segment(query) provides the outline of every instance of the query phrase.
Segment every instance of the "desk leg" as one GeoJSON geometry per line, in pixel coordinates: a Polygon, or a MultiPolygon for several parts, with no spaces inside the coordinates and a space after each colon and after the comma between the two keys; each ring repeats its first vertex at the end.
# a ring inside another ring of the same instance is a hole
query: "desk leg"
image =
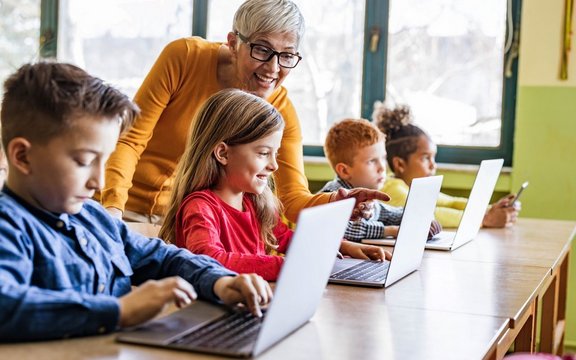
{"type": "Polygon", "coordinates": [[[557,311],[558,287],[558,278],[557,274],[553,274],[551,283],[545,291],[542,297],[541,333],[540,334],[540,352],[553,353],[555,332],[558,315],[557,311]]]}
{"type": "Polygon", "coordinates": [[[565,258],[560,267],[558,278],[558,287],[557,310],[557,320],[555,326],[555,333],[553,353],[560,355],[563,353],[566,316],[566,307],[567,291],[569,267],[569,251],[565,257],[565,258]]]}
{"type": "Polygon", "coordinates": [[[540,342],[540,351],[550,353],[561,355],[563,351],[566,313],[566,302],[568,278],[569,251],[565,256],[558,268],[554,270],[552,282],[542,297],[542,312],[540,342]]]}
{"type": "Polygon", "coordinates": [[[536,327],[536,323],[538,303],[538,297],[535,298],[531,305],[530,314],[520,330],[514,342],[515,346],[514,347],[514,352],[528,352],[532,353],[535,352],[536,327]]]}

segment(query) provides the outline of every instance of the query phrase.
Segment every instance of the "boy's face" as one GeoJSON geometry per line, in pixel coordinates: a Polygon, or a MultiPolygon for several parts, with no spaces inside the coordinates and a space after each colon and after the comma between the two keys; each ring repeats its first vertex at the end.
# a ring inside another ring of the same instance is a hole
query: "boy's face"
{"type": "Polygon", "coordinates": [[[29,171],[24,178],[23,186],[14,186],[20,190],[18,194],[31,204],[37,207],[57,214],[64,213],[75,214],[80,212],[85,201],[93,196],[95,191],[99,189],[103,182],[104,166],[109,156],[114,149],[119,135],[120,127],[118,122],[112,119],[84,117],[75,120],[71,128],[63,134],[52,139],[45,145],[32,144],[29,149],[27,158],[29,171]]]}
{"type": "Polygon", "coordinates": [[[384,141],[380,141],[375,144],[359,148],[354,156],[352,165],[344,165],[347,167],[338,175],[354,187],[361,187],[378,190],[383,186],[386,176],[386,154],[384,141]]]}

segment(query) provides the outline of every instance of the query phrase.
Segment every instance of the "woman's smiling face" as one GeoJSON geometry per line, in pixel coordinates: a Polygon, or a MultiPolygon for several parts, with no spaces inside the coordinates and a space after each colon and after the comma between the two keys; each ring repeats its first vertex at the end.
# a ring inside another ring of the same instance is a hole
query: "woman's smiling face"
{"type": "MultiPolygon", "coordinates": [[[[241,89],[247,91],[260,97],[266,99],[279,87],[290,72],[290,68],[281,67],[278,63],[278,56],[273,56],[268,62],[263,62],[252,58],[250,45],[240,40],[239,36],[236,34],[234,43],[230,43],[231,48],[236,45],[234,53],[236,58],[237,74],[241,89]]],[[[277,33],[260,35],[256,34],[249,39],[250,43],[264,46],[278,52],[282,52],[297,53],[297,35],[291,31],[286,33],[277,33]]]]}

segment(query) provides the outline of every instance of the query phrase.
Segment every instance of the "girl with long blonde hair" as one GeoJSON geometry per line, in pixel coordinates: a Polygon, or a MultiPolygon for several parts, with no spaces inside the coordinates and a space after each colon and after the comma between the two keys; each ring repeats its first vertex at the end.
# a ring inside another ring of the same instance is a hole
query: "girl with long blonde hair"
{"type": "MultiPolygon", "coordinates": [[[[270,186],[273,172],[278,168],[276,157],[280,147],[284,122],[279,112],[263,99],[236,89],[227,89],[219,92],[209,98],[199,111],[190,132],[186,149],[179,163],[168,209],[159,236],[166,241],[188,249],[195,253],[209,255],[230,269],[241,273],[254,272],[269,280],[276,280],[284,259],[275,253],[285,253],[293,232],[280,220],[280,206],[270,186]]],[[[340,251],[351,256],[365,258],[383,259],[385,254],[380,248],[343,241],[340,251]]]]}

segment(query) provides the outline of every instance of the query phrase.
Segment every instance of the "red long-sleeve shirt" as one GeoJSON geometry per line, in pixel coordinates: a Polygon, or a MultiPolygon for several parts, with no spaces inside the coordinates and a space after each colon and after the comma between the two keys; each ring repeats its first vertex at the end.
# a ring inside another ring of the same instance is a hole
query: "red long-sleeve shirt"
{"type": "MultiPolygon", "coordinates": [[[[197,254],[205,254],[217,260],[227,268],[240,273],[257,273],[265,279],[271,281],[276,280],[284,259],[280,256],[266,254],[264,243],[260,237],[260,228],[253,203],[245,194],[243,202],[244,211],[240,211],[227,204],[210,190],[202,190],[191,194],[187,196],[178,210],[176,228],[176,246],[184,247],[197,254]]],[[[285,253],[293,232],[278,218],[278,224],[273,231],[278,241],[278,252],[285,253]]]]}

